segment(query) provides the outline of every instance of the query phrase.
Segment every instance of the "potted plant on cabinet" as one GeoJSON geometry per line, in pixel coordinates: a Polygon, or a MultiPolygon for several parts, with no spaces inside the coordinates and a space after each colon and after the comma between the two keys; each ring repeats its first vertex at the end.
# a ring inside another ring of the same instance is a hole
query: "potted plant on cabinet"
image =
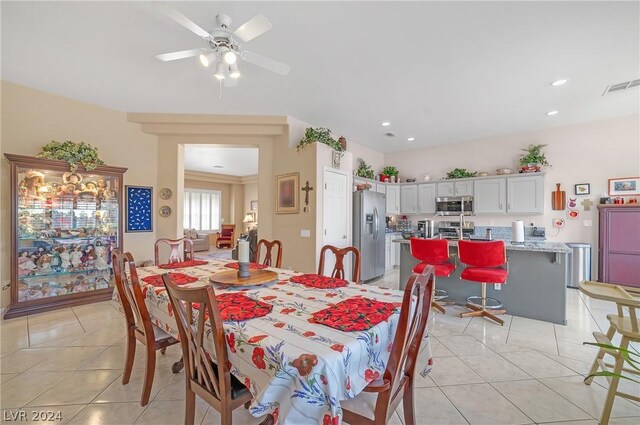
{"type": "Polygon", "coordinates": [[[545,155],[542,151],[546,144],[531,144],[521,150],[525,153],[521,154],[520,161],[521,168],[519,172],[521,173],[534,172],[540,172],[543,166],[551,166],[547,160],[545,155]]]}
{"type": "Polygon", "coordinates": [[[374,172],[370,165],[367,164],[363,159],[359,159],[359,166],[356,172],[356,176],[371,179],[375,178],[374,177],[374,172]]]}
{"type": "Polygon", "coordinates": [[[382,170],[380,178],[381,181],[386,182],[384,181],[396,182],[398,177],[399,173],[398,169],[394,166],[387,166],[382,169],[382,170]]]}

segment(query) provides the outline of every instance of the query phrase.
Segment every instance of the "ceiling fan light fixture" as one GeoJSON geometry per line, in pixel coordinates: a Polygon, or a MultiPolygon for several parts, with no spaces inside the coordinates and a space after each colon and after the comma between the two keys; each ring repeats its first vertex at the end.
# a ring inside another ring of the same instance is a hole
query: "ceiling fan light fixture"
{"type": "Polygon", "coordinates": [[[229,76],[234,79],[240,78],[241,74],[238,68],[237,63],[235,63],[229,66],[229,76]]]}
{"type": "Polygon", "coordinates": [[[219,61],[216,67],[216,71],[213,76],[219,80],[224,80],[225,78],[225,67],[223,63],[219,61]]]}
{"type": "Polygon", "coordinates": [[[210,65],[214,63],[216,57],[215,53],[211,53],[209,54],[203,54],[199,55],[199,60],[201,64],[205,67],[209,67],[210,65]]]}
{"type": "Polygon", "coordinates": [[[222,47],[219,49],[219,53],[221,58],[227,65],[231,65],[236,63],[237,59],[237,55],[231,50],[227,47],[222,47]]]}

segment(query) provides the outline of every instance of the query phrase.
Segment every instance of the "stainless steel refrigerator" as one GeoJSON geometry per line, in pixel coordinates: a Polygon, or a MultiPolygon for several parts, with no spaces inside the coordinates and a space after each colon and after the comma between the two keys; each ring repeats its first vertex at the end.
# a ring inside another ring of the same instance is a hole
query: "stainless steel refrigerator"
{"type": "Polygon", "coordinates": [[[353,242],[355,247],[360,251],[361,257],[361,272],[360,277],[362,281],[367,281],[382,276],[385,271],[385,256],[386,198],[385,194],[365,190],[353,192],[353,242]]]}

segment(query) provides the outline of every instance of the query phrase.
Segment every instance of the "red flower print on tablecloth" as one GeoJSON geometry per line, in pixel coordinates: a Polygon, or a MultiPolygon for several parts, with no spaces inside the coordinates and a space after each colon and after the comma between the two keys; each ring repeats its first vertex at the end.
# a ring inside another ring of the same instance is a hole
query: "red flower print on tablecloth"
{"type": "Polygon", "coordinates": [[[278,423],[279,412],[279,408],[275,408],[275,409],[271,415],[272,415],[273,419],[273,423],[276,424],[278,423]]]}
{"type": "Polygon", "coordinates": [[[309,287],[324,289],[330,289],[348,286],[348,282],[346,280],[323,276],[320,276],[316,274],[304,274],[302,275],[294,276],[290,278],[290,282],[298,283],[303,285],[309,287]]]}
{"type": "MultiPolygon", "coordinates": [[[[169,273],[171,280],[174,284],[179,285],[191,283],[196,282],[198,278],[181,273],[169,273]]],[[[142,281],[155,287],[164,287],[161,274],[157,274],[142,278],[142,281]]]]}
{"type": "Polygon", "coordinates": [[[184,261],[165,264],[160,265],[157,267],[164,269],[173,269],[190,267],[208,264],[208,262],[203,260],[187,260],[189,261],[184,261]]]}
{"type": "Polygon", "coordinates": [[[325,375],[321,375],[320,377],[323,384],[324,386],[328,385],[328,381],[325,375]]]}
{"type": "Polygon", "coordinates": [[[264,360],[264,351],[265,350],[260,347],[255,347],[252,354],[252,360],[255,366],[259,369],[264,369],[266,368],[266,364],[264,360]]]}
{"type": "Polygon", "coordinates": [[[225,335],[225,336],[229,349],[232,353],[236,353],[235,342],[235,335],[232,331],[231,333],[225,335]]]}
{"type": "Polygon", "coordinates": [[[227,293],[225,294],[221,294],[216,297],[222,320],[225,321],[241,321],[264,316],[270,313],[272,309],[272,305],[259,301],[253,299],[241,293],[227,293]]]}
{"type": "Polygon", "coordinates": [[[323,418],[323,425],[338,425],[340,424],[340,420],[339,416],[333,416],[333,417],[329,414],[325,414],[323,418]]]}
{"type": "Polygon", "coordinates": [[[272,326],[279,328],[283,328],[285,325],[285,323],[281,322],[277,322],[272,326]]]}
{"type": "Polygon", "coordinates": [[[284,308],[279,312],[282,314],[287,315],[289,314],[298,311],[294,308],[284,308]]]}
{"type": "MultiPolygon", "coordinates": [[[[261,264],[253,263],[249,263],[249,269],[251,270],[264,269],[268,267],[268,266],[261,264]]],[[[224,264],[224,268],[225,267],[233,269],[238,269],[239,267],[239,263],[237,262],[232,262],[224,264]]]]}
{"type": "Polygon", "coordinates": [[[379,373],[378,371],[374,371],[370,369],[367,369],[365,372],[365,380],[368,382],[370,382],[375,380],[379,378],[379,373]]]}
{"type": "Polygon", "coordinates": [[[316,335],[315,332],[311,331],[307,331],[303,333],[303,336],[306,337],[311,337],[316,335]]]}
{"type": "Polygon", "coordinates": [[[263,339],[268,337],[268,335],[259,335],[249,338],[247,342],[250,344],[256,344],[263,339]]]}
{"type": "Polygon", "coordinates": [[[271,296],[263,296],[260,298],[266,301],[269,301],[273,300],[277,298],[277,296],[269,295],[271,296]]]}
{"type": "Polygon", "coordinates": [[[393,304],[369,299],[364,297],[354,297],[336,304],[330,307],[314,313],[312,315],[316,323],[323,324],[330,327],[344,331],[362,331],[367,330],[379,323],[388,319],[396,310],[393,304]]]}
{"type": "Polygon", "coordinates": [[[333,344],[330,348],[335,351],[342,352],[343,352],[344,348],[344,345],[340,344],[333,344]]]}
{"type": "Polygon", "coordinates": [[[310,354],[302,354],[296,359],[291,362],[291,365],[296,368],[301,376],[307,376],[318,363],[317,356],[310,354]]]}

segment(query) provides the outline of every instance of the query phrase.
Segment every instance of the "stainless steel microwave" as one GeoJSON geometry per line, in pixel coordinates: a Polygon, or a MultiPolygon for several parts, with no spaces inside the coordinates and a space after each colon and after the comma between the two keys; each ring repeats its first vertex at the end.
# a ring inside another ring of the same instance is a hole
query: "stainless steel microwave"
{"type": "Polygon", "coordinates": [[[462,214],[469,216],[473,214],[473,196],[462,196],[460,197],[440,197],[436,198],[436,211],[438,215],[451,216],[458,216],[462,214]]]}

